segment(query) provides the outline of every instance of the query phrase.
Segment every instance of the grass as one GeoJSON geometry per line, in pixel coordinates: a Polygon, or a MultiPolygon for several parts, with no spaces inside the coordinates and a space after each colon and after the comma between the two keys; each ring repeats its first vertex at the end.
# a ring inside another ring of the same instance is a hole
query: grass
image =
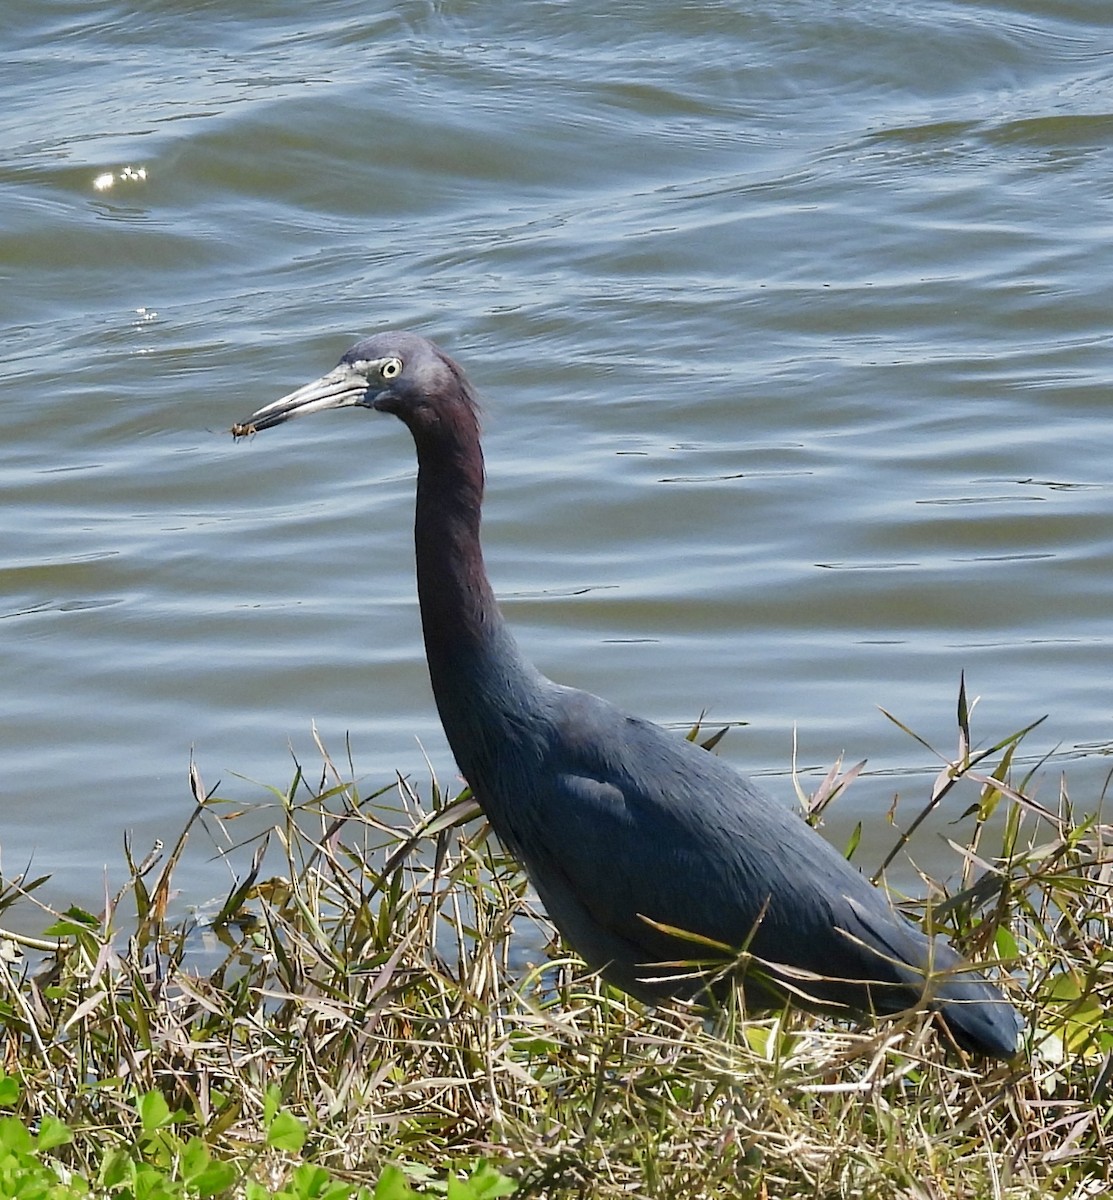
{"type": "MultiPolygon", "coordinates": [[[[1080,815],[1062,787],[1052,808],[1030,799],[1033,774],[1018,768],[1022,732],[973,750],[965,696],[961,696],[957,754],[946,757],[924,808],[896,837],[894,856],[927,813],[965,793],[968,835],[952,892],[930,883],[921,913],[978,958],[998,959],[1029,1025],[1024,1053],[1013,1063],[987,1066],[950,1050],[923,1013],[863,1029],[788,1011],[753,1020],[728,1009],[708,1019],[679,1007],[649,1010],[602,985],[560,946],[515,864],[498,851],[468,796],[419,798],[407,783],[364,797],[324,752],[315,787],[298,770],[289,788],[269,794],[269,833],[235,846],[245,812],[206,790],[191,767],[194,809],[177,843],[140,861],[126,852],[127,882],[100,913],[44,911],[41,937],[0,940],[0,1196],[262,1197],[401,1200],[418,1194],[472,1200],[503,1195],[590,1197],[1087,1197],[1113,1188],[1113,1038],[1109,829],[1099,821],[1100,796],[1080,815]],[[240,873],[223,904],[205,920],[172,913],[173,871],[189,847],[226,846],[240,873]],[[522,946],[543,946],[532,965],[518,958],[522,946]]],[[[816,821],[858,771],[832,772],[804,807],[816,821]]],[[[34,903],[39,880],[3,880],[0,910],[34,903]]]]}

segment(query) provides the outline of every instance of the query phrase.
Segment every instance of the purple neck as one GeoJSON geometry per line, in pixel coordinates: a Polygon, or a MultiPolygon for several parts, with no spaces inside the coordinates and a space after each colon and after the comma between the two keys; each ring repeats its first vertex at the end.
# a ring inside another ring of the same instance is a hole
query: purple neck
{"type": "Polygon", "coordinates": [[[529,717],[546,682],[521,655],[499,609],[486,574],[480,541],[481,508],[484,484],[483,459],[473,415],[465,412],[454,422],[440,423],[434,431],[413,429],[419,464],[415,526],[418,593],[430,679],[442,724],[461,771],[470,782],[481,776],[492,751],[505,739],[517,740],[528,731],[529,717]]]}

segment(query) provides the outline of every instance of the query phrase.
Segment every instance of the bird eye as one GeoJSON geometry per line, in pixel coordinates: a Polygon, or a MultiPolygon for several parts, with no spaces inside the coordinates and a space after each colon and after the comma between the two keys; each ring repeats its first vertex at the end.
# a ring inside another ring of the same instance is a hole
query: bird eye
{"type": "Polygon", "coordinates": [[[403,369],[403,364],[401,360],[396,358],[389,358],[381,366],[380,371],[382,378],[389,380],[395,378],[400,375],[403,369]]]}

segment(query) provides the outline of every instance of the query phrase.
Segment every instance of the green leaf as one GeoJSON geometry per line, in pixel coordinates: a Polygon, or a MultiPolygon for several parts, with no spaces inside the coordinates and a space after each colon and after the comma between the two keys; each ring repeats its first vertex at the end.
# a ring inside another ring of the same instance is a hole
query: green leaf
{"type": "Polygon", "coordinates": [[[0,1106],[10,1107],[18,1103],[20,1095],[20,1087],[18,1079],[7,1075],[0,1075],[0,1106]]]}
{"type": "Polygon", "coordinates": [[[331,1177],[325,1169],[315,1164],[301,1163],[292,1173],[291,1179],[293,1194],[300,1200],[322,1200],[329,1188],[331,1177]]]}
{"type": "Polygon", "coordinates": [[[496,1200],[511,1195],[518,1190],[515,1182],[502,1174],[499,1170],[486,1161],[480,1161],[467,1180],[449,1178],[447,1190],[448,1200],[496,1200]]]}
{"type": "Polygon", "coordinates": [[[274,1117],[267,1129],[266,1143],[269,1147],[295,1153],[301,1149],[305,1142],[307,1134],[304,1124],[286,1110],[281,1110],[274,1117]]]}
{"type": "Polygon", "coordinates": [[[181,1187],[169,1178],[159,1169],[148,1164],[141,1163],[134,1166],[132,1192],[136,1200],[178,1200],[182,1193],[181,1187]]]}
{"type": "Polygon", "coordinates": [[[42,931],[44,937],[57,938],[73,937],[83,933],[89,932],[87,926],[74,922],[62,920],[51,924],[42,931]]]}
{"type": "Polygon", "coordinates": [[[764,1059],[771,1059],[773,1047],[773,1036],[772,1031],[767,1025],[746,1023],[742,1027],[743,1036],[748,1046],[753,1052],[764,1059]]]}
{"type": "Polygon", "coordinates": [[[33,1149],[33,1142],[30,1134],[22,1122],[17,1118],[9,1116],[0,1118],[0,1147],[21,1156],[30,1155],[33,1149]]]}
{"type": "Polygon", "coordinates": [[[1091,1047],[1096,1033],[1100,1030],[1105,1014],[1104,1008],[1092,990],[1092,982],[1075,970],[1068,970],[1057,975],[1047,982],[1043,990],[1044,1009],[1040,1021],[1040,1028],[1060,1038],[1063,1050],[1069,1053],[1079,1053],[1091,1047]]]}
{"type": "Polygon", "coordinates": [[[133,1175],[134,1165],[129,1155],[122,1148],[114,1151],[102,1162],[99,1173],[100,1184],[109,1189],[118,1187],[133,1175]]]}
{"type": "Polygon", "coordinates": [[[996,929],[994,935],[994,945],[999,956],[1007,961],[1011,961],[1019,957],[1019,946],[1012,932],[1005,925],[999,925],[996,929]]]}
{"type": "Polygon", "coordinates": [[[73,1139],[73,1134],[71,1130],[63,1121],[51,1115],[46,1115],[42,1119],[36,1141],[36,1146],[39,1151],[48,1150],[58,1146],[70,1143],[73,1139]]]}
{"type": "Polygon", "coordinates": [[[181,1172],[186,1181],[190,1181],[207,1168],[211,1157],[207,1145],[200,1139],[196,1137],[191,1137],[182,1151],[180,1160],[181,1166],[181,1172]]]}
{"type": "Polygon", "coordinates": [[[99,919],[86,911],[76,906],[72,906],[65,911],[62,920],[54,923],[42,932],[45,937],[58,937],[71,936],[96,930],[100,927],[99,919]]]}
{"type": "Polygon", "coordinates": [[[93,914],[75,905],[72,905],[65,910],[63,915],[70,919],[81,923],[91,928],[98,928],[100,924],[99,918],[93,914]]]}
{"type": "Polygon", "coordinates": [[[140,1099],[138,1107],[143,1132],[149,1134],[157,1131],[169,1123],[170,1119],[169,1105],[161,1093],[156,1090],[151,1090],[143,1095],[140,1099]]]}
{"type": "Polygon", "coordinates": [[[263,1120],[264,1127],[268,1127],[278,1112],[281,1105],[281,1091],[277,1086],[272,1084],[267,1089],[265,1094],[263,1120]]]}
{"type": "Polygon", "coordinates": [[[377,1183],[373,1195],[373,1200],[413,1200],[418,1195],[410,1186],[406,1176],[401,1169],[393,1165],[387,1165],[383,1170],[377,1183]]]}
{"type": "Polygon", "coordinates": [[[233,1164],[222,1161],[211,1161],[204,1170],[190,1180],[188,1184],[189,1189],[201,1197],[211,1197],[229,1190],[236,1182],[239,1176],[238,1172],[233,1164]]]}

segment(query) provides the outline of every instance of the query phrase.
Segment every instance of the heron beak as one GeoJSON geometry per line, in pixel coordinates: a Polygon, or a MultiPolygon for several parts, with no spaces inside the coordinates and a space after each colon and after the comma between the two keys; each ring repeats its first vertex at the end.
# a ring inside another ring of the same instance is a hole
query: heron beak
{"type": "Polygon", "coordinates": [[[368,378],[350,364],[342,363],[331,372],[259,409],[243,422],[232,425],[231,432],[236,437],[243,437],[280,424],[293,417],[326,410],[359,405],[365,401],[369,389],[368,378]]]}

